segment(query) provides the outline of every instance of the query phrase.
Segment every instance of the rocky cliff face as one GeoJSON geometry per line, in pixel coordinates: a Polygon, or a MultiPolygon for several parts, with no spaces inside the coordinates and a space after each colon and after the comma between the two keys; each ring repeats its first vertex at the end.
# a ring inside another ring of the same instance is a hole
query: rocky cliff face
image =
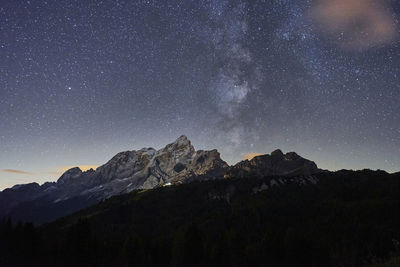
{"type": "Polygon", "coordinates": [[[88,177],[88,182],[92,187],[81,194],[93,193],[100,194],[102,197],[129,192],[135,189],[149,189],[168,184],[177,184],[185,182],[187,178],[218,170],[224,170],[228,167],[227,163],[222,160],[219,153],[215,150],[207,151],[200,150],[196,151],[186,136],[181,136],[174,142],[159,150],[151,148],[146,148],[136,151],[128,151],[119,153],[108,162],[96,170],[94,174],[95,179],[88,177]]]}
{"type": "Polygon", "coordinates": [[[259,177],[272,176],[285,176],[306,175],[310,175],[322,172],[313,161],[303,158],[294,152],[289,152],[285,154],[280,150],[278,149],[269,154],[257,156],[250,160],[242,161],[230,168],[225,175],[226,178],[233,177],[240,177],[255,176],[259,177]]]}
{"type": "Polygon", "coordinates": [[[190,176],[204,174],[217,168],[222,169],[229,167],[220,157],[219,153],[215,150],[209,151],[196,151],[186,136],[181,136],[176,141],[157,151],[152,148],[147,148],[137,151],[131,151],[119,153],[107,163],[96,170],[103,181],[111,181],[116,179],[129,181],[128,188],[148,189],[168,183],[182,183],[190,176]]]}
{"type": "Polygon", "coordinates": [[[174,142],[159,150],[152,148],[145,148],[135,151],[127,151],[119,153],[106,163],[95,170],[90,170],[83,172],[77,167],[68,170],[56,182],[46,183],[41,186],[37,184],[20,185],[0,192],[0,217],[10,214],[24,213],[29,205],[46,208],[52,205],[58,205],[62,207],[76,205],[67,203],[76,203],[79,198],[79,208],[83,207],[86,200],[90,204],[115,195],[129,192],[136,189],[149,189],[160,186],[183,183],[196,177],[210,173],[219,173],[221,178],[228,167],[227,163],[220,158],[220,154],[215,150],[208,151],[196,150],[186,136],[181,136],[174,142]],[[24,207],[21,211],[15,212],[22,203],[24,207]]]}

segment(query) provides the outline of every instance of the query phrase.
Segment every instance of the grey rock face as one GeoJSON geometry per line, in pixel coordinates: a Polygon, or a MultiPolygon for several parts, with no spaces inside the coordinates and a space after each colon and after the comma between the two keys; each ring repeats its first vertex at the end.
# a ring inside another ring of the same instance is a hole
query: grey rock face
{"type": "Polygon", "coordinates": [[[220,157],[219,153],[215,150],[209,151],[196,151],[186,136],[181,136],[174,142],[159,150],[151,148],[146,148],[136,151],[132,151],[122,152],[113,157],[110,161],[96,170],[97,178],[102,186],[97,188],[98,191],[109,192],[108,194],[114,195],[123,192],[128,192],[137,189],[150,189],[168,183],[174,184],[183,182],[189,177],[197,175],[201,175],[213,170],[223,168],[229,167],[220,157]]]}
{"type": "Polygon", "coordinates": [[[93,199],[98,201],[116,195],[129,192],[135,189],[149,189],[167,184],[174,184],[183,183],[189,178],[217,171],[223,172],[229,166],[220,157],[219,153],[215,150],[207,151],[196,151],[186,136],[181,136],[174,142],[159,150],[152,148],[145,148],[135,151],[127,151],[119,153],[106,163],[95,170],[83,171],[77,167],[68,170],[54,183],[46,183],[41,186],[37,184],[18,185],[0,192],[0,215],[5,215],[21,203],[40,199],[40,203],[59,204],[74,198],[87,199],[92,203],[93,199]]]}
{"type": "Polygon", "coordinates": [[[274,151],[269,156],[268,154],[257,156],[250,160],[242,161],[229,169],[229,171],[224,176],[229,178],[234,176],[238,177],[255,176],[263,177],[264,176],[287,176],[306,175],[310,175],[322,172],[313,161],[303,158],[294,152],[290,152],[285,154],[279,149],[274,151]]]}

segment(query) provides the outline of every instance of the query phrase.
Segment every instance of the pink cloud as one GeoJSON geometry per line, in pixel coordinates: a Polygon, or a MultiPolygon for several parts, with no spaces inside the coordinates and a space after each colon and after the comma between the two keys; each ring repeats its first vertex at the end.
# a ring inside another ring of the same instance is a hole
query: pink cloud
{"type": "Polygon", "coordinates": [[[348,50],[362,50],[394,43],[398,38],[398,28],[394,17],[386,1],[382,0],[316,0],[310,12],[311,18],[320,30],[335,41],[342,48],[348,50]]]}

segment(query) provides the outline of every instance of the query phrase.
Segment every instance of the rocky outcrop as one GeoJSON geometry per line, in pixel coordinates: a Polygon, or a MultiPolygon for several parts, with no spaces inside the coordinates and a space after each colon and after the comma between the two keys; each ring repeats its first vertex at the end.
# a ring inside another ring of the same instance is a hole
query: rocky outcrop
{"type": "Polygon", "coordinates": [[[303,158],[294,152],[289,152],[285,154],[279,149],[274,151],[269,156],[268,154],[257,156],[250,160],[242,161],[230,168],[228,172],[225,175],[226,178],[233,177],[245,177],[254,176],[258,177],[273,176],[287,176],[306,175],[310,175],[322,172],[313,161],[303,158]]]}

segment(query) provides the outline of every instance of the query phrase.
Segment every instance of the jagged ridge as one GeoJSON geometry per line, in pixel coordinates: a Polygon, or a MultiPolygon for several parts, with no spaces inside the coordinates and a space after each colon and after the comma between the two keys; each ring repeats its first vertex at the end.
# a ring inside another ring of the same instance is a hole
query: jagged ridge
{"type": "Polygon", "coordinates": [[[194,177],[205,175],[209,173],[222,177],[228,167],[227,163],[221,159],[217,150],[206,151],[196,150],[186,136],[182,135],[177,140],[161,149],[145,148],[138,150],[120,152],[105,164],[95,170],[91,169],[85,172],[77,167],[67,170],[56,182],[46,183],[41,186],[35,183],[26,185],[22,185],[0,192],[0,217],[12,214],[16,215],[22,212],[14,212],[13,208],[24,202],[40,202],[40,205],[31,204],[35,206],[44,206],[65,203],[70,200],[80,198],[80,202],[84,207],[86,202],[90,204],[112,196],[130,192],[136,189],[150,189],[158,186],[183,183],[188,180],[192,181],[194,177]],[[23,193],[24,197],[16,197],[23,193]]]}
{"type": "Polygon", "coordinates": [[[178,139],[159,150],[151,148],[121,152],[117,154],[105,164],[95,170],[91,169],[84,172],[77,167],[67,170],[56,182],[46,183],[40,186],[36,183],[16,186],[0,193],[0,216],[10,216],[26,220],[32,220],[40,223],[49,221],[110,197],[130,192],[136,189],[150,189],[161,186],[185,183],[194,181],[238,177],[250,177],[312,175],[320,172],[315,163],[301,157],[293,152],[284,154],[279,150],[247,160],[240,162],[230,168],[227,163],[220,158],[220,154],[215,149],[210,151],[196,150],[186,136],[182,135],[178,139]]]}

